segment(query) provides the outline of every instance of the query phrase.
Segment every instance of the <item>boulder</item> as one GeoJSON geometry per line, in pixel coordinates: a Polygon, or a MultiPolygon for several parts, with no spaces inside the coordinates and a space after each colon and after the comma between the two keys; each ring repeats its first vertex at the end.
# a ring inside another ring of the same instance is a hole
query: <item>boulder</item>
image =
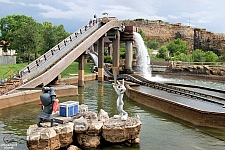
{"type": "Polygon", "coordinates": [[[61,147],[63,147],[72,143],[73,131],[73,123],[59,124],[59,126],[52,127],[48,127],[50,126],[50,123],[42,123],[43,127],[39,127],[36,125],[30,125],[27,131],[27,146],[29,150],[38,150],[43,149],[47,150],[58,149],[61,147]]]}
{"type": "Polygon", "coordinates": [[[101,140],[100,136],[95,136],[84,134],[77,134],[77,140],[78,144],[79,144],[85,147],[95,148],[99,146],[100,144],[100,138],[101,140]]]}
{"type": "Polygon", "coordinates": [[[109,118],[104,124],[102,130],[102,135],[105,140],[109,142],[115,143],[120,142],[124,142],[128,140],[133,140],[137,138],[139,138],[141,126],[142,123],[140,122],[139,118],[134,118],[128,117],[126,121],[121,121],[121,119],[119,118],[109,118]]]}
{"type": "Polygon", "coordinates": [[[88,128],[88,126],[87,119],[82,116],[83,117],[78,118],[80,119],[76,119],[72,122],[74,122],[74,129],[75,133],[86,133],[86,132],[88,128]]]}
{"type": "Polygon", "coordinates": [[[88,129],[86,133],[86,134],[96,136],[100,134],[102,130],[103,122],[101,121],[91,121],[93,122],[89,122],[88,125],[88,129]]]}
{"type": "Polygon", "coordinates": [[[105,122],[106,121],[109,119],[108,113],[102,109],[101,108],[98,114],[98,120],[101,121],[105,122]]]}

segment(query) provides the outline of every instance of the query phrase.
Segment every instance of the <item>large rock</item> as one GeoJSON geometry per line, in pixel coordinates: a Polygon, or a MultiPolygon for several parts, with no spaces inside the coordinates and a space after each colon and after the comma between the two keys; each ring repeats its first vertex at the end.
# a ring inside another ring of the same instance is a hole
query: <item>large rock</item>
{"type": "Polygon", "coordinates": [[[77,134],[77,142],[81,145],[85,147],[95,148],[99,146],[100,145],[100,141],[101,137],[100,136],[96,136],[84,134],[77,134]]]}
{"type": "Polygon", "coordinates": [[[85,133],[86,132],[88,128],[87,119],[82,116],[83,117],[78,118],[80,119],[76,119],[72,122],[74,122],[74,131],[77,133],[85,133]]]}
{"type": "Polygon", "coordinates": [[[102,135],[105,140],[113,143],[129,141],[130,140],[134,140],[138,138],[139,138],[141,126],[142,123],[140,122],[139,118],[135,118],[127,117],[129,118],[125,121],[121,121],[121,119],[119,118],[109,118],[104,124],[102,130],[102,135]]]}
{"type": "Polygon", "coordinates": [[[101,121],[91,121],[93,122],[89,122],[88,125],[88,129],[86,133],[86,134],[96,136],[100,134],[102,130],[103,122],[101,121]]]}
{"type": "Polygon", "coordinates": [[[50,125],[50,123],[43,123],[42,125],[45,127],[39,127],[36,125],[32,125],[28,128],[27,133],[27,146],[29,150],[38,150],[42,149],[49,150],[58,149],[61,147],[67,146],[68,145],[72,143],[73,131],[73,123],[59,124],[59,126],[53,127],[49,127],[50,125]]]}
{"type": "Polygon", "coordinates": [[[108,113],[102,109],[101,108],[98,114],[98,120],[101,121],[105,122],[106,121],[109,119],[108,113]]]}

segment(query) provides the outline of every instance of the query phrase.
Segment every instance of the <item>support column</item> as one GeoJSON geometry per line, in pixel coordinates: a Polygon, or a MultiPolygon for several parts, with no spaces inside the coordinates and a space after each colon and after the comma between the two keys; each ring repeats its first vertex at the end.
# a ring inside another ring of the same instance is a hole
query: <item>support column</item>
{"type": "MultiPolygon", "coordinates": [[[[87,63],[87,57],[84,57],[84,63],[87,63]]],[[[88,50],[87,49],[84,53],[86,56],[88,54],[88,50]]]]}
{"type": "Polygon", "coordinates": [[[112,69],[116,71],[117,74],[119,74],[119,66],[120,52],[120,36],[119,31],[116,31],[116,36],[117,38],[113,40],[113,65],[112,69]]]}
{"type": "Polygon", "coordinates": [[[126,53],[125,62],[126,60],[125,65],[125,71],[127,72],[131,72],[132,71],[132,67],[133,55],[133,50],[132,41],[126,41],[126,53]]]}
{"type": "Polygon", "coordinates": [[[98,57],[98,82],[104,82],[104,38],[102,37],[97,41],[99,42],[98,57]]]}
{"type": "Polygon", "coordinates": [[[82,87],[83,85],[84,87],[84,55],[82,55],[84,54],[80,55],[78,59],[79,61],[78,76],[78,86],[82,87]]]}
{"type": "Polygon", "coordinates": [[[112,59],[112,50],[113,52],[112,44],[109,44],[108,49],[108,54],[112,59]]]}

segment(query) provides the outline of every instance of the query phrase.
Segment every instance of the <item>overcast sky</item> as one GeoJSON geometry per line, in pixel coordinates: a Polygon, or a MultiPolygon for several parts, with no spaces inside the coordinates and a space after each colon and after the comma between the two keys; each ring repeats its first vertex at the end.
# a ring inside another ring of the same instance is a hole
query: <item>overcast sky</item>
{"type": "Polygon", "coordinates": [[[67,32],[74,32],[86,24],[89,20],[95,13],[98,17],[102,17],[102,12],[107,12],[111,16],[115,17],[120,20],[128,19],[132,20],[134,19],[141,18],[151,20],[161,20],[165,22],[174,23],[180,22],[184,25],[190,25],[193,27],[202,28],[206,28],[207,31],[211,31],[217,33],[225,33],[225,0],[0,0],[0,18],[4,17],[8,15],[17,14],[22,14],[33,17],[36,21],[41,23],[44,21],[48,21],[53,23],[53,25],[58,25],[63,24],[67,32]]]}

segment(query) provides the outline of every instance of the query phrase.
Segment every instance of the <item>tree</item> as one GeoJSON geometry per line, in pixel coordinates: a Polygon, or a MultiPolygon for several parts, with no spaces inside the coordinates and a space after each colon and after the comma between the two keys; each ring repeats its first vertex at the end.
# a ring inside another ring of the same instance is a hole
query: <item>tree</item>
{"type": "Polygon", "coordinates": [[[192,57],[194,62],[205,62],[205,58],[204,55],[205,55],[203,51],[201,49],[197,49],[192,52],[192,57]]]}
{"type": "Polygon", "coordinates": [[[146,42],[146,46],[151,49],[155,49],[154,50],[158,49],[159,45],[159,43],[155,40],[149,40],[146,42]]]}
{"type": "Polygon", "coordinates": [[[160,58],[167,59],[168,58],[168,54],[169,52],[166,46],[161,46],[158,51],[159,53],[157,56],[160,58]]]}
{"type": "Polygon", "coordinates": [[[138,32],[140,34],[144,41],[146,41],[146,39],[147,39],[145,34],[140,28],[138,32]]]}
{"type": "Polygon", "coordinates": [[[3,40],[10,44],[8,48],[9,49],[14,49],[18,55],[17,60],[19,60],[23,62],[26,61],[30,62],[31,55],[32,53],[36,53],[36,47],[38,46],[39,42],[39,37],[38,33],[37,24],[33,18],[32,17],[28,17],[24,15],[9,15],[0,19],[0,28],[2,36],[1,35],[1,40],[3,40]]]}
{"type": "Polygon", "coordinates": [[[169,49],[170,54],[172,57],[176,55],[179,55],[181,53],[188,54],[188,47],[185,42],[178,38],[178,39],[173,40],[172,42],[167,45],[168,51],[169,49]]]}
{"type": "Polygon", "coordinates": [[[218,60],[218,57],[214,52],[210,51],[206,51],[208,52],[205,52],[205,61],[208,62],[214,62],[218,60]]]}

